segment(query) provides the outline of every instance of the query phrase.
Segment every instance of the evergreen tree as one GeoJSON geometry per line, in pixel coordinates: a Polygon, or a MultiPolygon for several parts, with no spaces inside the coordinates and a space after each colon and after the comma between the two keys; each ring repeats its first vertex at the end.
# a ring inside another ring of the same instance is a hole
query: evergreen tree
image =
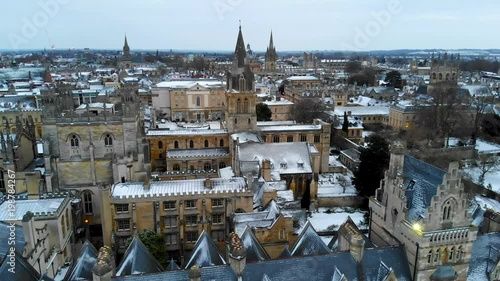
{"type": "Polygon", "coordinates": [[[272,112],[269,108],[267,104],[263,103],[260,103],[256,105],[256,109],[257,121],[271,121],[272,119],[272,112]]]}
{"type": "Polygon", "coordinates": [[[367,137],[368,147],[360,149],[360,164],[358,169],[354,174],[354,184],[360,195],[364,197],[369,197],[375,195],[375,191],[379,187],[381,179],[383,179],[384,173],[388,167],[390,158],[389,145],[386,139],[378,135],[374,135],[367,137]]]}
{"type": "Polygon", "coordinates": [[[344,112],[344,118],[342,127],[342,131],[346,132],[347,134],[348,132],[348,128],[349,124],[347,114],[347,112],[344,112]]]}

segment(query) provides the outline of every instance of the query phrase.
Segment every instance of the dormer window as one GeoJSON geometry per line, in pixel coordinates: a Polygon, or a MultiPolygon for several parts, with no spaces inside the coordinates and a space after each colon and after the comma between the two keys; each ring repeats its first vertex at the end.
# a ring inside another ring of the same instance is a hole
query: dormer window
{"type": "Polygon", "coordinates": [[[298,163],[298,166],[299,168],[303,168],[304,167],[304,163],[298,163]]]}

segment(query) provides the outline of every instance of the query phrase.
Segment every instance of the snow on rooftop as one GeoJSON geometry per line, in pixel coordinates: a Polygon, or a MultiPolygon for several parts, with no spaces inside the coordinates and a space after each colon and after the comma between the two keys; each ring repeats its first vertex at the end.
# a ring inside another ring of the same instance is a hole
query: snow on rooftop
{"type": "Polygon", "coordinates": [[[339,107],[335,107],[334,113],[339,116],[343,116],[345,111],[346,112],[348,113],[351,112],[351,115],[355,116],[374,115],[389,115],[389,106],[382,106],[376,105],[378,106],[353,106],[339,107]]]}
{"type": "Polygon", "coordinates": [[[35,214],[38,213],[51,213],[56,212],[63,202],[64,202],[65,198],[52,198],[48,199],[24,200],[16,200],[15,205],[15,213],[12,217],[8,207],[9,205],[7,201],[0,205],[0,221],[18,221],[22,220],[23,216],[29,211],[35,214]]]}
{"type": "Polygon", "coordinates": [[[490,143],[489,142],[479,139],[477,140],[476,141],[476,148],[479,154],[487,153],[486,154],[492,153],[496,153],[500,152],[500,144],[490,143]]]}
{"type": "Polygon", "coordinates": [[[312,217],[308,218],[315,230],[319,232],[324,231],[333,231],[338,229],[346,220],[349,215],[359,229],[366,229],[367,225],[363,224],[365,211],[357,210],[352,210],[349,208],[333,208],[330,213],[326,213],[327,208],[319,208],[319,212],[315,212],[311,213],[312,217]]]}
{"type": "Polygon", "coordinates": [[[475,197],[475,201],[478,203],[481,208],[491,210],[495,212],[500,212],[500,202],[497,201],[497,200],[485,197],[480,195],[476,195],[475,197]]]}
{"type": "Polygon", "coordinates": [[[203,135],[216,135],[227,134],[227,130],[221,129],[214,130],[206,129],[195,129],[187,130],[189,129],[181,130],[165,130],[153,129],[148,131],[146,135],[149,136],[165,136],[169,135],[182,136],[203,135]]]}
{"type": "Polygon", "coordinates": [[[288,77],[287,80],[292,81],[308,81],[310,80],[319,81],[319,78],[312,76],[290,76],[292,77],[288,77]]]}
{"type": "Polygon", "coordinates": [[[177,81],[166,81],[156,84],[156,87],[163,88],[181,88],[183,89],[190,88],[198,84],[199,85],[203,87],[221,87],[224,85],[223,81],[213,79],[209,80],[199,80],[177,81]]]}
{"type": "MultiPolygon", "coordinates": [[[[99,103],[82,104],[76,109],[82,110],[80,109],[86,109],[88,104],[88,106],[89,108],[94,109],[100,109],[104,108],[104,103],[97,102],[99,103]]],[[[106,103],[106,108],[109,109],[114,107],[114,104],[110,103],[106,103]]]]}
{"type": "Polygon", "coordinates": [[[303,125],[297,124],[299,125],[292,125],[272,126],[261,126],[263,127],[258,126],[258,129],[263,132],[274,131],[297,131],[316,130],[321,130],[321,125],[303,125]]]}
{"type": "Polygon", "coordinates": [[[317,193],[318,197],[328,198],[329,197],[337,197],[356,196],[357,192],[355,188],[352,183],[352,177],[338,173],[330,173],[328,174],[320,174],[318,181],[318,191],[317,193]]]}

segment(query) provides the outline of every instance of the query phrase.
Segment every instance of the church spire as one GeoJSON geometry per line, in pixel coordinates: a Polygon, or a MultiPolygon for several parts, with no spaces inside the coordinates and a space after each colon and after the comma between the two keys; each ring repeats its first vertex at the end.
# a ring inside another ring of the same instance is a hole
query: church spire
{"type": "Polygon", "coordinates": [[[273,39],[273,35],[272,30],[270,36],[270,40],[269,47],[267,47],[271,50],[274,49],[273,39]]]}
{"type": "Polygon", "coordinates": [[[123,55],[125,56],[129,56],[130,54],[130,48],[128,44],[127,36],[125,35],[123,50],[123,55]]]}
{"type": "Polygon", "coordinates": [[[240,21],[239,31],[236,45],[235,50],[235,57],[234,59],[236,63],[237,61],[237,67],[244,67],[245,63],[246,54],[246,50],[243,38],[241,27],[241,23],[240,21]]]}

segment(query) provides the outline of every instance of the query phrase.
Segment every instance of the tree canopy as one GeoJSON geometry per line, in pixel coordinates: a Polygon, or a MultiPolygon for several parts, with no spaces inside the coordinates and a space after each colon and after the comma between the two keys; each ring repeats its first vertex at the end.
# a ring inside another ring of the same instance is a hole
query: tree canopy
{"type": "Polygon", "coordinates": [[[401,77],[401,73],[397,71],[391,71],[386,74],[385,82],[389,84],[389,86],[391,86],[395,88],[399,88],[401,89],[403,85],[403,82],[401,77]]]}
{"type": "Polygon", "coordinates": [[[361,71],[362,69],[361,63],[357,61],[351,61],[346,64],[344,71],[351,74],[355,74],[361,71]]]}
{"type": "Polygon", "coordinates": [[[326,107],[322,100],[320,99],[308,98],[310,99],[303,99],[295,104],[293,110],[293,114],[294,120],[298,123],[312,123],[314,119],[319,118],[323,118],[325,114],[324,112],[326,107]]]}
{"type": "Polygon", "coordinates": [[[367,138],[368,147],[360,149],[360,164],[358,169],[354,174],[354,184],[360,195],[365,197],[369,197],[375,195],[375,191],[380,186],[380,182],[383,178],[385,170],[388,168],[390,156],[389,145],[386,139],[378,135],[372,135],[367,138]]]}
{"type": "Polygon", "coordinates": [[[256,109],[257,121],[271,121],[272,119],[272,112],[266,103],[259,103],[256,105],[256,109]]]}
{"type": "MultiPolygon", "coordinates": [[[[165,238],[164,234],[160,234],[150,229],[149,230],[145,230],[138,232],[138,236],[141,241],[155,258],[162,266],[166,266],[168,262],[168,254],[167,249],[165,243],[165,238]]],[[[133,237],[130,237],[127,241],[127,247],[131,242],[133,237]]]]}

